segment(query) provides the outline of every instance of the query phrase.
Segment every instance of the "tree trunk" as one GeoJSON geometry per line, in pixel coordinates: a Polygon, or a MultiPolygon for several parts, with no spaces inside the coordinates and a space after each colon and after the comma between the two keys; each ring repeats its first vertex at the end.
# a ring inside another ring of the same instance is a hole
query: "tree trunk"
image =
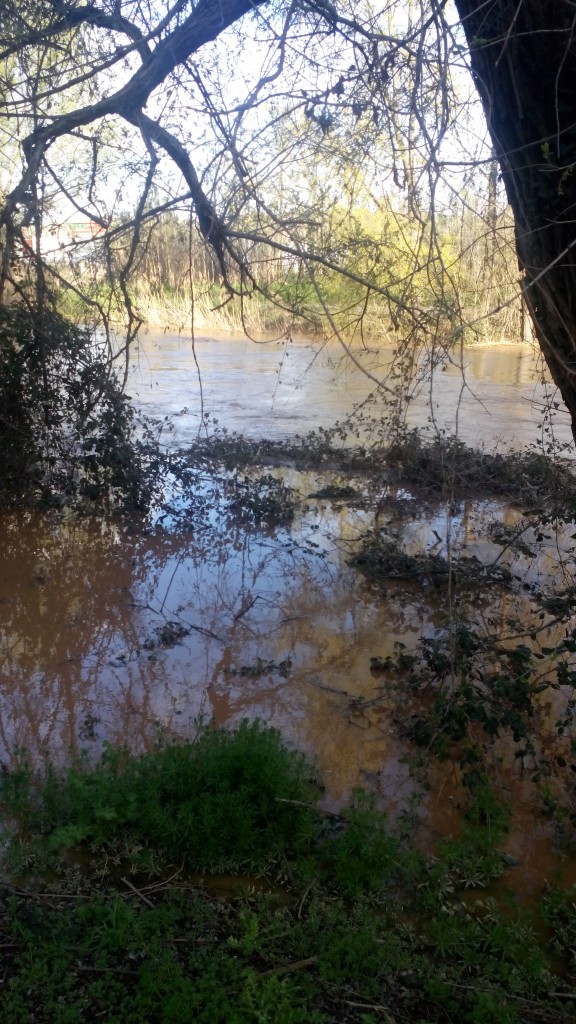
{"type": "Polygon", "coordinates": [[[470,50],[471,66],[515,220],[516,244],[524,294],[543,354],[572,418],[572,433],[576,440],[576,10],[572,0],[487,0],[455,0],[470,50]]]}

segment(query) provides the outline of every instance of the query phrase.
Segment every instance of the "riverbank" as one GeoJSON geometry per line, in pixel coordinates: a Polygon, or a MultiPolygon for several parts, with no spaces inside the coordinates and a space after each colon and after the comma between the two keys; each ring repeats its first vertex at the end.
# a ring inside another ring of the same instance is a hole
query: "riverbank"
{"type": "Polygon", "coordinates": [[[3,981],[0,991],[0,1014],[15,1024],[86,1024],[100,1018],[120,1024],[183,1024],[191,1019],[206,1024],[368,1024],[401,1020],[443,1023],[447,1017],[471,1024],[569,1024],[573,1019],[576,977],[573,948],[576,931],[576,891],[546,887],[529,913],[516,902],[491,896],[491,880],[505,875],[509,863],[500,850],[508,819],[484,778],[470,795],[459,836],[439,842],[433,857],[420,853],[413,840],[414,818],[409,814],[394,827],[361,792],[338,814],[321,809],[321,783],[313,766],[283,744],[278,734],[253,721],[227,733],[199,728],[194,744],[163,745],[144,758],[109,752],[95,769],[81,763],[63,775],[35,776],[24,762],[0,781],[3,811],[20,825],[11,829],[0,890],[3,981]],[[6,880],[6,867],[20,875],[6,880]]]}
{"type": "MultiPolygon", "coordinates": [[[[334,338],[336,329],[347,343],[383,347],[398,343],[398,321],[391,321],[388,305],[374,297],[369,304],[364,300],[354,303],[342,297],[339,302],[337,296],[329,302],[331,312],[329,317],[316,296],[310,295],[307,301],[294,302],[290,294],[271,288],[269,297],[257,291],[245,296],[231,297],[221,291],[217,285],[199,281],[193,287],[159,292],[142,285],[134,289],[133,308],[147,329],[185,333],[194,332],[225,332],[259,338],[270,337],[300,336],[319,341],[334,338]]],[[[434,333],[437,347],[459,348],[463,341],[467,346],[535,343],[529,323],[524,322],[520,332],[518,316],[509,317],[505,308],[501,314],[475,320],[474,314],[470,313],[470,327],[438,322],[432,317],[428,335],[421,332],[420,344],[431,343],[434,333]]]]}

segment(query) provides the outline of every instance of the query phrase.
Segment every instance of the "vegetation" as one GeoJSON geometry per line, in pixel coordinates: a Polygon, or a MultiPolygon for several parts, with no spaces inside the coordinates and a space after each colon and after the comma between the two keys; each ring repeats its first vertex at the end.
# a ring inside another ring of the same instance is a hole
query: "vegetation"
{"type": "Polygon", "coordinates": [[[196,742],[188,746],[165,745],[152,754],[136,758],[123,751],[108,750],[96,772],[80,764],[61,781],[51,769],[37,792],[33,773],[25,761],[4,781],[4,792],[26,833],[46,836],[48,849],[56,850],[85,842],[92,851],[132,850],[135,865],[154,849],[171,861],[183,863],[197,871],[262,871],[270,864],[308,849],[312,835],[310,812],[303,813],[302,806],[314,796],[314,778],[301,757],[284,749],[277,733],[256,723],[245,723],[232,734],[201,729],[196,742]]]}
{"type": "Polygon", "coordinates": [[[2,475],[0,507],[23,502],[48,506],[55,503],[143,512],[158,491],[167,466],[152,425],[139,417],[124,392],[122,377],[110,364],[106,343],[96,340],[88,329],[77,327],[54,312],[45,311],[41,320],[22,304],[0,307],[0,464],[2,475]]]}
{"type": "Polygon", "coordinates": [[[232,487],[232,499],[229,506],[235,518],[247,524],[288,525],[293,521],[298,505],[298,499],[294,491],[270,474],[266,474],[255,479],[237,477],[232,487]]]}
{"type": "Polygon", "coordinates": [[[535,449],[519,451],[492,451],[468,446],[455,436],[428,433],[418,429],[394,427],[387,418],[377,418],[369,411],[355,413],[352,418],[329,429],[321,428],[306,435],[280,441],[254,440],[205,421],[207,436],[198,439],[184,456],[189,465],[222,466],[228,469],[260,469],[264,467],[293,466],[300,469],[336,470],[342,474],[359,477],[372,482],[372,488],[404,486],[416,494],[419,502],[459,501],[465,498],[501,498],[532,511],[537,516],[546,514],[569,522],[576,506],[576,484],[570,463],[557,453],[553,457],[535,449]],[[371,441],[358,443],[362,433],[371,441]]]}
{"type": "MultiPolygon", "coordinates": [[[[336,268],[321,268],[313,284],[301,270],[267,254],[265,261],[259,258],[259,247],[246,251],[244,258],[258,286],[249,296],[233,295],[223,303],[214,265],[200,235],[186,231],[175,214],[163,214],[139,247],[140,259],[133,277],[133,303],[139,317],[151,326],[189,331],[192,321],[196,329],[225,330],[253,334],[265,332],[292,333],[321,337],[332,332],[324,306],[328,307],[333,325],[347,342],[365,340],[372,344],[388,344],[395,327],[386,298],[377,293],[368,305],[362,287],[342,276],[336,268]]],[[[400,280],[410,280],[409,298],[438,318],[434,330],[442,345],[452,348],[454,341],[464,339],[468,344],[525,340],[529,335],[517,289],[515,259],[509,240],[494,251],[485,243],[485,212],[482,206],[467,210],[464,220],[448,216],[442,223],[441,251],[444,261],[457,263],[457,273],[445,283],[442,303],[431,284],[427,259],[416,273],[410,265],[412,249],[418,245],[412,213],[404,201],[398,200],[393,209],[383,199],[376,210],[361,206],[363,196],[350,195],[346,208],[339,209],[333,242],[342,255],[354,256],[356,270],[369,268],[358,263],[359,252],[374,254],[370,274],[379,287],[393,293],[400,280]],[[462,322],[456,334],[453,327],[458,316],[462,322]]],[[[506,237],[506,210],[499,215],[499,229],[506,237]]],[[[115,318],[122,321],[122,308],[116,309],[115,318]]],[[[303,161],[298,173],[307,174],[303,161]]]]}
{"type": "Polygon", "coordinates": [[[191,465],[219,461],[228,487],[231,467],[237,465],[243,488],[251,481],[250,508],[266,508],[271,481],[276,481],[274,523],[290,522],[297,498],[285,490],[280,469],[262,476],[262,467],[276,464],[335,471],[355,486],[333,484],[299,497],[304,502],[344,503],[362,511],[364,527],[347,545],[347,563],[368,581],[372,594],[382,595],[392,606],[410,601],[424,609],[421,641],[408,651],[396,640],[397,657],[372,658],[372,674],[383,679],[381,691],[353,699],[355,712],[389,715],[391,701],[397,708],[400,734],[415,744],[414,769],[425,777],[432,755],[459,765],[463,780],[474,782],[497,762],[523,771],[526,785],[532,779],[542,812],[557,817],[558,838],[570,846],[576,833],[576,809],[571,781],[576,768],[574,738],[575,684],[573,614],[576,598],[571,554],[575,504],[574,477],[565,464],[533,452],[504,454],[469,449],[454,438],[431,438],[412,430],[385,448],[337,448],[327,433],[274,446],[217,431],[188,454],[191,465]],[[489,549],[473,555],[457,541],[424,529],[421,539],[410,539],[412,527],[444,514],[457,520],[473,495],[490,505],[482,529],[489,549]],[[562,585],[529,571],[546,550],[557,561],[562,585]],[[509,526],[500,521],[496,502],[514,503],[518,510],[509,526]],[[549,551],[555,537],[558,550],[549,551]]]}
{"type": "Polygon", "coordinates": [[[397,682],[401,700],[410,700],[410,715],[399,726],[421,752],[414,762],[415,771],[428,771],[430,756],[453,761],[461,768],[463,784],[472,794],[487,776],[491,764],[521,764],[526,777],[536,785],[543,813],[556,819],[557,841],[573,852],[576,832],[576,805],[573,798],[572,781],[576,768],[576,743],[572,735],[576,705],[576,680],[572,658],[576,644],[575,631],[571,631],[554,647],[539,649],[532,643],[536,634],[504,640],[492,633],[484,633],[462,614],[433,635],[422,639],[413,653],[397,642],[395,656],[373,662],[373,671],[397,682]],[[503,736],[506,743],[495,751],[503,736]],[[549,711],[554,696],[554,712],[549,711]]]}
{"type": "Polygon", "coordinates": [[[18,884],[4,882],[0,912],[4,980],[0,996],[1,1017],[19,1024],[92,1021],[96,1015],[119,1024],[146,1021],[168,1024],[193,1019],[214,1024],[373,1022],[384,1020],[445,1021],[446,1015],[471,1024],[516,1024],[546,1020],[563,1024],[572,1019],[574,971],[572,939],[576,925],[576,893],[549,889],[531,917],[513,902],[500,904],[488,895],[465,900],[464,888],[483,889],[507,867],[501,852],[507,823],[484,778],[476,785],[460,837],[439,844],[434,859],[417,851],[408,818],[395,825],[360,791],[339,815],[320,810],[313,768],[283,745],[278,734],[255,722],[229,732],[201,728],[195,744],[163,747],[140,757],[107,753],[96,767],[79,764],[60,777],[52,768],[39,777],[24,763],[1,783],[8,861],[25,873],[18,884]],[[225,868],[236,876],[220,880],[196,874],[225,868]],[[227,898],[215,894],[218,884],[228,887],[227,898]]]}
{"type": "MultiPolygon", "coordinates": [[[[572,781],[575,770],[573,632],[541,649],[535,633],[555,621],[569,624],[576,600],[573,590],[538,596],[532,635],[503,639],[463,615],[466,586],[477,603],[480,580],[513,588],[514,581],[502,566],[412,555],[377,526],[360,545],[355,565],[379,585],[420,588],[425,576],[443,596],[458,591],[459,615],[443,601],[447,619],[413,651],[397,644],[395,656],[371,659],[377,695],[354,700],[356,712],[397,701],[397,725],[409,745],[410,770],[424,789],[436,758],[454,763],[462,786],[460,827],[422,851],[415,800],[392,822],[369,794],[356,791],[347,807],[326,810],[317,770],[261,722],[244,723],[229,731],[200,725],[193,743],[162,742],[145,755],[107,748],[96,765],[83,758],[66,768],[37,768],[23,755],[0,776],[0,803],[3,883],[0,889],[0,938],[4,982],[0,990],[0,1016],[20,1024],[81,1024],[100,1016],[118,1023],[212,1021],[368,1024],[391,1019],[441,1023],[449,1017],[475,1024],[568,1024],[574,1014],[576,891],[545,884],[529,908],[505,890],[513,862],[506,848],[510,810],[495,784],[497,775],[520,763],[564,852],[573,851],[576,822],[572,781]]],[[[446,500],[438,466],[451,467],[454,493],[468,493],[472,478],[483,495],[504,480],[519,501],[539,494],[540,510],[531,512],[531,525],[562,515],[555,467],[526,455],[492,460],[449,439],[430,442],[411,432],[387,451],[338,448],[324,436],[277,449],[218,432],[192,452],[181,480],[216,458],[222,463],[222,507],[250,531],[289,524],[299,507],[299,498],[258,459],[310,460],[320,467],[339,456],[354,470],[354,486],[321,488],[309,501],[357,501],[379,514],[384,470],[397,482],[417,471],[426,502],[446,500]]],[[[229,673],[250,682],[275,671],[286,681],[293,665],[259,658],[229,673]]],[[[179,642],[187,630],[168,619],[145,645],[147,652],[179,642]]],[[[574,498],[564,471],[565,518],[574,498]]],[[[527,539],[520,529],[504,545],[527,539]]]]}
{"type": "Polygon", "coordinates": [[[369,533],[349,562],[369,579],[381,585],[390,580],[403,580],[418,583],[424,588],[445,589],[452,585],[457,586],[461,597],[472,590],[477,592],[480,587],[487,587],[510,582],[511,574],[506,566],[482,563],[477,558],[461,556],[451,565],[446,558],[438,555],[410,555],[389,535],[386,527],[378,534],[369,533]]]}

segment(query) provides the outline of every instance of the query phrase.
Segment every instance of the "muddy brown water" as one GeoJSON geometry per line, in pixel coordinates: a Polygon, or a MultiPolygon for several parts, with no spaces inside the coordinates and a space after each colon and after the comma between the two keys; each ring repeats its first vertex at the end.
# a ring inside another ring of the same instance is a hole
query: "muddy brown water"
{"type": "MultiPolygon", "coordinates": [[[[252,437],[284,437],[331,425],[345,417],[375,391],[377,381],[385,381],[393,355],[391,347],[370,351],[359,345],[353,346],[353,358],[370,374],[366,377],[335,342],[323,345],[303,339],[254,342],[246,338],[197,335],[194,344],[184,335],[149,333],[142,336],[129,379],[129,389],[147,411],[156,416],[174,415],[177,438],[186,441],[197,436],[202,411],[224,426],[252,437]]],[[[472,347],[439,364],[431,380],[411,386],[407,421],[413,426],[432,426],[450,433],[457,432],[464,442],[523,446],[549,440],[543,409],[549,404],[554,413],[553,431],[559,443],[571,442],[569,420],[555,387],[543,381],[537,355],[530,345],[472,347]]],[[[377,414],[385,409],[381,398],[370,408],[377,414]]]]}
{"type": "MultiPolygon", "coordinates": [[[[360,534],[374,523],[374,513],[340,502],[308,498],[290,530],[246,527],[216,503],[209,518],[191,519],[186,533],[160,529],[144,536],[119,523],[79,520],[62,513],[20,512],[3,516],[0,540],[0,761],[9,766],[21,749],[62,762],[81,749],[97,754],[105,741],[144,750],[160,735],[193,737],[201,718],[228,725],[255,716],[279,728],[286,740],[316,757],[327,788],[326,805],[337,808],[357,785],[370,788],[392,815],[399,813],[418,789],[405,760],[409,754],[398,727],[405,706],[390,683],[372,674],[370,658],[391,655],[398,640],[411,648],[443,622],[446,603],[423,587],[375,590],[347,563],[360,534]]],[[[262,348],[249,349],[244,341],[218,340],[196,343],[203,372],[205,408],[211,404],[228,427],[279,436],[295,432],[285,409],[296,409],[298,432],[335,418],[360,399],[365,383],[352,376],[351,394],[344,386],[339,364],[335,391],[323,391],[322,375],[334,374],[334,357],[312,385],[302,369],[311,352],[307,345],[295,346],[305,394],[277,401],[264,393],[270,369],[261,370],[262,348]],[[254,422],[245,420],[258,392],[254,422]]],[[[489,502],[471,502],[425,517],[417,510],[390,524],[412,549],[442,553],[447,539],[484,558],[496,557],[500,549],[488,537],[487,526],[493,517],[512,527],[519,513],[489,502]]],[[[181,339],[148,338],[134,380],[147,381],[149,410],[166,413],[188,406],[177,422],[182,437],[196,429],[198,411],[190,346],[181,339]]],[[[522,861],[516,871],[519,887],[533,887],[556,871],[549,824],[540,816],[526,782],[505,760],[495,762],[495,777],[517,808],[508,850],[522,861]]],[[[496,365],[504,383],[480,381],[485,392],[493,390],[496,410],[487,441],[507,425],[509,437],[528,441],[534,428],[529,397],[538,387],[528,352],[489,350],[470,354],[482,375],[496,365]]],[[[442,765],[431,775],[432,784],[419,809],[424,840],[432,845],[437,837],[458,828],[460,792],[454,769],[442,765]]],[[[561,585],[565,571],[553,538],[539,547],[537,557],[506,554],[513,569],[527,585],[561,585]]],[[[529,613],[529,592],[520,585],[515,594],[487,593],[481,611],[494,627],[529,613]]],[[[336,475],[290,471],[282,475],[305,499],[327,483],[348,484],[336,475]]]]}

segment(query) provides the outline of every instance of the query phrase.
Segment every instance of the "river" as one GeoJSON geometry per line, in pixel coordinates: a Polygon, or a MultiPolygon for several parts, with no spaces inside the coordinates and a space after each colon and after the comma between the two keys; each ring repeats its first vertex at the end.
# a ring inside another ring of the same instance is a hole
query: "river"
{"type": "MultiPolygon", "coordinates": [[[[80,520],[64,513],[20,512],[4,516],[0,540],[0,760],[9,768],[22,749],[63,762],[82,748],[95,755],[106,741],[142,750],[161,735],[192,737],[200,717],[225,724],[256,716],[280,728],[285,738],[316,758],[326,781],[328,802],[337,807],[357,784],[370,787],[392,814],[400,811],[415,790],[397,723],[398,695],[387,695],[371,669],[371,658],[392,655],[399,640],[411,649],[443,621],[442,601],[417,587],[384,595],[374,590],[348,563],[360,535],[374,523],[374,513],[348,503],[309,498],[325,483],[345,483],[334,474],[285,472],[285,482],[297,489],[304,502],[291,530],[254,528],[233,519],[220,485],[202,484],[213,507],[208,519],[191,512],[187,533],[160,530],[143,535],[118,522],[80,520]]],[[[149,334],[143,336],[130,376],[129,391],[149,414],[174,417],[178,444],[197,436],[203,412],[230,430],[278,438],[331,424],[365,401],[375,386],[334,348],[303,342],[254,344],[244,339],[219,337],[190,339],[149,334]]],[[[435,373],[431,411],[423,392],[409,403],[409,422],[454,431],[472,443],[531,444],[543,435],[541,405],[547,395],[530,348],[471,349],[464,357],[466,388],[455,364],[435,373]]],[[[520,513],[491,502],[464,502],[458,507],[389,520],[412,549],[444,551],[447,535],[481,558],[496,558],[500,549],[487,530],[492,518],[513,529],[520,513]]],[[[502,778],[502,786],[518,805],[510,850],[522,854],[522,879],[534,879],[553,866],[549,832],[519,776],[502,778]]],[[[419,812],[429,840],[457,826],[458,784],[453,766],[439,766],[419,812]]],[[[536,581],[553,583],[560,572],[555,537],[543,543],[535,559],[507,552],[507,562],[528,589],[536,581]]],[[[481,613],[496,626],[524,616],[528,599],[521,586],[515,595],[487,594],[481,613]]],[[[381,373],[391,353],[360,354],[374,377],[381,373]]],[[[565,415],[560,407],[554,428],[560,443],[569,441],[565,415]]]]}
{"type": "MultiPolygon", "coordinates": [[[[375,379],[385,381],[392,359],[392,349],[373,351],[355,348],[353,356],[369,375],[365,375],[335,342],[323,345],[303,339],[255,342],[243,337],[198,335],[194,344],[185,336],[151,333],[142,334],[129,379],[129,390],[148,413],[157,417],[174,416],[178,441],[191,441],[199,431],[203,412],[224,427],[254,437],[284,437],[331,425],[346,417],[376,391],[375,379]]],[[[542,414],[547,407],[554,411],[553,430],[559,445],[571,442],[568,416],[553,385],[544,383],[535,350],[529,345],[472,347],[440,364],[431,379],[418,387],[408,406],[407,421],[414,426],[430,426],[459,435],[465,443],[522,447],[549,443],[548,421],[542,414]]],[[[372,411],[384,410],[381,396],[372,407],[372,411]]]]}

